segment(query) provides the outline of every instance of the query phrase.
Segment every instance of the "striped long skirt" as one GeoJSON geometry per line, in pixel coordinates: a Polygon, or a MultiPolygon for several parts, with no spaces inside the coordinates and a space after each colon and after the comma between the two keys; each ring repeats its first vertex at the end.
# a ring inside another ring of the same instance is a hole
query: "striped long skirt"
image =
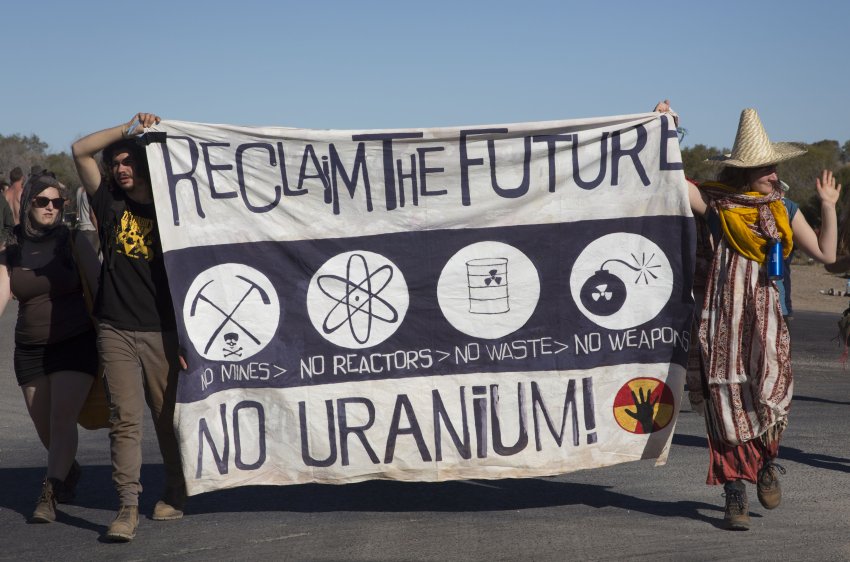
{"type": "Polygon", "coordinates": [[[756,481],[758,469],[767,461],[776,457],[781,434],[786,425],[793,389],[790,355],[790,336],[781,313],[778,290],[774,282],[767,279],[765,271],[759,264],[734,252],[721,240],[716,251],[706,286],[706,293],[699,321],[699,339],[702,387],[711,455],[708,484],[717,484],[736,479],[756,481]]]}

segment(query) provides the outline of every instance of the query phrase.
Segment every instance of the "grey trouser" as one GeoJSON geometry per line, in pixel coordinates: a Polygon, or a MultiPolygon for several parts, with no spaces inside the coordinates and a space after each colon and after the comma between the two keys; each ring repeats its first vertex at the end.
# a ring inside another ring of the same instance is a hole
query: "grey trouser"
{"type": "Polygon", "coordinates": [[[110,403],[110,436],[113,479],[121,505],[138,505],[138,497],[142,490],[140,475],[142,460],[142,429],[145,401],[151,413],[166,473],[166,491],[182,491],[185,485],[183,478],[178,444],[174,430],[173,421],[179,369],[177,332],[147,332],[120,330],[101,323],[97,346],[104,366],[104,378],[110,403]]]}

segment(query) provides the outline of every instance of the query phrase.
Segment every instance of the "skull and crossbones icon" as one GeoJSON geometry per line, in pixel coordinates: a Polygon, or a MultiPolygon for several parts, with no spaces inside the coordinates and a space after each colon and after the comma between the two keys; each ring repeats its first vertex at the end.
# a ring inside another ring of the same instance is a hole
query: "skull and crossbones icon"
{"type": "Polygon", "coordinates": [[[239,337],[237,333],[231,332],[224,335],[225,346],[222,350],[225,358],[233,356],[240,357],[242,356],[243,347],[237,347],[239,337]]]}

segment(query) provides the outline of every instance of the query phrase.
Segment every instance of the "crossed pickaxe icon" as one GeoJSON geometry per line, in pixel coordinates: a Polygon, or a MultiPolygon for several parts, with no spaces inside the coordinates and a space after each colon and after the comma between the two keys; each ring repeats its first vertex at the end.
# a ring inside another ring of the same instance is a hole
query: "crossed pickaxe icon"
{"type": "Polygon", "coordinates": [[[215,280],[211,280],[202,286],[194,298],[190,310],[190,316],[195,316],[198,303],[202,300],[207,303],[223,315],[224,319],[212,334],[209,339],[204,350],[204,355],[208,352],[214,341],[223,328],[230,322],[240,329],[243,333],[253,340],[258,346],[262,343],[248,330],[237,321],[233,319],[233,316],[242,304],[252,292],[256,289],[265,305],[272,304],[266,291],[255,282],[247,278],[237,274],[236,277],[248,283],[250,287],[230,312],[226,312],[203,294],[204,289],[211,284],[215,280]]]}

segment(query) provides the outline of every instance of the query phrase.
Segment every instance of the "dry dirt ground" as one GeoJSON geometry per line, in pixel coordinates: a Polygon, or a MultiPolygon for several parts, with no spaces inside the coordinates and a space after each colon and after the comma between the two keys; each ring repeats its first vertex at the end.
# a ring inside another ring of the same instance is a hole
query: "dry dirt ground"
{"type": "Polygon", "coordinates": [[[792,305],[794,312],[801,311],[826,312],[839,314],[850,305],[850,297],[836,296],[838,292],[845,293],[848,279],[844,276],[828,273],[820,263],[807,264],[805,260],[798,260],[792,267],[791,283],[792,305]],[[826,294],[831,288],[836,295],[826,294]]]}

